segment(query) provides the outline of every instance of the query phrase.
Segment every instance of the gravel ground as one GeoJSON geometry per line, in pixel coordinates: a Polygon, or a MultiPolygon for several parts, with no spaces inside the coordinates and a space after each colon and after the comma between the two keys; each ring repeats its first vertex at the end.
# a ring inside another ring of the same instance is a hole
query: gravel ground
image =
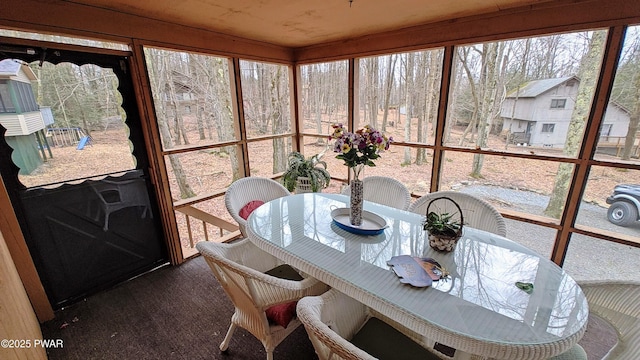
{"type": "MultiPolygon", "coordinates": [[[[633,247],[610,242],[591,237],[576,234],[572,237],[564,267],[576,280],[596,280],[600,279],[631,280],[635,281],[640,273],[640,264],[637,260],[640,255],[640,249],[633,247]]],[[[526,191],[507,189],[498,187],[478,185],[473,185],[459,189],[460,191],[477,196],[504,207],[537,215],[541,215],[549,200],[548,196],[526,191]]],[[[549,257],[552,250],[556,233],[555,230],[522,222],[507,219],[507,229],[509,238],[526,246],[544,256],[549,257]]],[[[621,227],[610,223],[607,219],[607,208],[588,203],[582,203],[579,210],[577,223],[601,229],[630,235],[640,238],[640,222],[630,227],[621,227]]]]}

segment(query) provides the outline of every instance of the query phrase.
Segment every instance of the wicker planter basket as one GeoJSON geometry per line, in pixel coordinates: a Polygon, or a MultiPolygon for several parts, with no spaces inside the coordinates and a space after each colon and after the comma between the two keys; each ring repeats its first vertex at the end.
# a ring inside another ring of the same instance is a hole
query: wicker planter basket
{"type": "Polygon", "coordinates": [[[454,236],[441,235],[433,234],[429,233],[429,243],[430,247],[438,251],[448,252],[452,251],[455,247],[457,242],[462,235],[462,229],[464,222],[462,211],[459,205],[455,201],[450,198],[446,197],[439,197],[431,200],[428,205],[426,211],[426,215],[430,214],[430,208],[434,201],[439,200],[443,200],[448,201],[454,204],[458,211],[460,215],[460,227],[457,232],[454,236]]]}
{"type": "Polygon", "coordinates": [[[312,190],[312,186],[310,178],[306,177],[298,177],[296,183],[295,193],[298,194],[305,193],[309,193],[313,192],[312,190]]]}

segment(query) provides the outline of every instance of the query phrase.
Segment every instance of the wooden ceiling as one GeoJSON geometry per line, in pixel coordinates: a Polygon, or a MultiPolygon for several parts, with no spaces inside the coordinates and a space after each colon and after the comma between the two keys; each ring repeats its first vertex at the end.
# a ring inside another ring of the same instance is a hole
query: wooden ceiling
{"type": "Polygon", "coordinates": [[[354,0],[270,0],[100,0],[64,0],[70,3],[87,5],[119,12],[217,32],[286,47],[296,48],[353,38],[469,16],[494,13],[517,7],[539,4],[550,0],[354,0]]]}

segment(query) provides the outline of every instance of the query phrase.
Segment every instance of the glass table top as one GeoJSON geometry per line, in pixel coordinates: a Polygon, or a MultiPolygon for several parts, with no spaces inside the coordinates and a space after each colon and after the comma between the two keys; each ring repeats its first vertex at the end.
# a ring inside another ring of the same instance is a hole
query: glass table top
{"type": "Polygon", "coordinates": [[[343,195],[315,193],[294,195],[278,199],[263,205],[252,213],[248,220],[250,237],[258,246],[339,290],[356,291],[360,301],[371,306],[381,301],[413,318],[463,336],[484,341],[518,344],[542,344],[551,343],[580,332],[586,325],[588,314],[586,298],[574,280],[554,263],[519,244],[503,237],[464,226],[463,234],[454,251],[448,253],[438,252],[430,248],[427,234],[422,228],[423,216],[365,201],[364,209],[383,217],[389,225],[382,234],[370,236],[358,235],[339,228],[332,220],[331,211],[336,208],[348,207],[349,198],[343,195]],[[388,260],[397,255],[408,255],[434,258],[450,273],[449,278],[434,282],[432,286],[421,288],[402,283],[387,264],[388,260]],[[532,283],[535,289],[530,294],[517,287],[516,282],[532,283]]]}

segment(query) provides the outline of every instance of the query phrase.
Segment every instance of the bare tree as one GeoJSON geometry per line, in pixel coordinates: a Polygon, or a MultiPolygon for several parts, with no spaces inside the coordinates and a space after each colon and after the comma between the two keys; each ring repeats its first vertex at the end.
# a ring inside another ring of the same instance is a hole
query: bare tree
{"type": "Polygon", "coordinates": [[[383,116],[381,128],[382,131],[386,131],[386,129],[388,122],[388,116],[391,98],[391,93],[394,83],[394,72],[396,64],[397,59],[397,55],[392,54],[387,56],[386,74],[384,84],[384,95],[383,116]]]}
{"type": "Polygon", "coordinates": [[[470,96],[471,94],[471,115],[469,119],[469,122],[462,135],[458,144],[462,146],[467,135],[471,132],[470,141],[473,141],[473,135],[477,126],[478,110],[480,107],[479,92],[476,85],[473,73],[471,69],[472,65],[470,63],[472,60],[470,55],[471,47],[458,48],[458,55],[459,59],[468,81],[470,96]]]}
{"type": "MultiPolygon", "coordinates": [[[[585,125],[588,119],[593,94],[598,77],[605,42],[607,33],[604,29],[599,31],[594,31],[591,37],[586,55],[582,59],[578,74],[580,81],[578,88],[578,92],[568,129],[567,136],[563,150],[563,154],[569,157],[576,157],[579,150],[582,139],[585,125]]],[[[544,212],[549,217],[559,218],[562,213],[573,171],[573,164],[567,163],[561,163],[558,168],[558,172],[555,179],[554,185],[548,205],[544,212]]]]}
{"type": "MultiPolygon", "coordinates": [[[[158,75],[158,73],[167,72],[166,65],[166,61],[163,61],[161,51],[152,49],[146,49],[145,54],[148,68],[150,83],[156,109],[156,114],[163,147],[169,149],[175,146],[166,120],[167,116],[164,99],[165,95],[167,77],[158,75]]],[[[186,176],[179,158],[177,155],[169,155],[169,160],[180,191],[180,198],[188,198],[196,195],[188,183],[186,176]]]]}
{"type": "Polygon", "coordinates": [[[622,160],[628,160],[630,159],[637,136],[638,131],[640,128],[640,72],[636,72],[634,75],[634,79],[632,87],[635,89],[634,99],[633,103],[634,103],[633,107],[630,113],[630,119],[627,133],[625,138],[625,142],[622,155],[622,160]]]}
{"type": "MultiPolygon", "coordinates": [[[[438,84],[441,77],[441,73],[442,51],[424,51],[423,56],[428,63],[424,64],[427,73],[424,79],[426,87],[424,94],[424,115],[418,125],[418,142],[426,142],[429,137],[429,128],[434,129],[436,121],[437,111],[437,101],[439,98],[438,84]]],[[[416,152],[416,157],[415,164],[427,164],[426,149],[420,147],[416,152]]]]}
{"type": "MultiPolygon", "coordinates": [[[[486,147],[491,123],[496,112],[495,104],[498,93],[498,79],[500,64],[499,60],[503,47],[503,43],[492,42],[483,45],[482,57],[481,84],[482,101],[479,112],[478,121],[476,148],[482,148],[486,147]]],[[[474,154],[471,175],[473,177],[482,177],[481,173],[483,164],[484,154],[474,154]]]]}
{"type": "MultiPolygon", "coordinates": [[[[284,103],[288,97],[288,82],[284,77],[285,71],[283,66],[275,65],[269,68],[269,74],[270,86],[269,90],[271,106],[272,132],[278,134],[287,131],[289,122],[288,109],[288,102],[284,103]]],[[[277,138],[273,140],[273,172],[277,173],[285,170],[287,162],[287,152],[285,138],[277,138]]]]}
{"type": "MultiPolygon", "coordinates": [[[[413,118],[414,110],[414,99],[413,95],[414,87],[415,53],[406,53],[405,74],[405,98],[406,120],[404,124],[404,136],[406,140],[411,139],[411,119],[413,118]]],[[[411,148],[404,148],[404,157],[403,164],[411,164],[411,148]]]]}
{"type": "Polygon", "coordinates": [[[628,28],[625,43],[625,49],[624,54],[621,60],[622,63],[615,80],[613,92],[617,103],[621,104],[630,110],[630,120],[621,157],[624,160],[630,160],[640,126],[640,40],[638,27],[628,28]]]}

